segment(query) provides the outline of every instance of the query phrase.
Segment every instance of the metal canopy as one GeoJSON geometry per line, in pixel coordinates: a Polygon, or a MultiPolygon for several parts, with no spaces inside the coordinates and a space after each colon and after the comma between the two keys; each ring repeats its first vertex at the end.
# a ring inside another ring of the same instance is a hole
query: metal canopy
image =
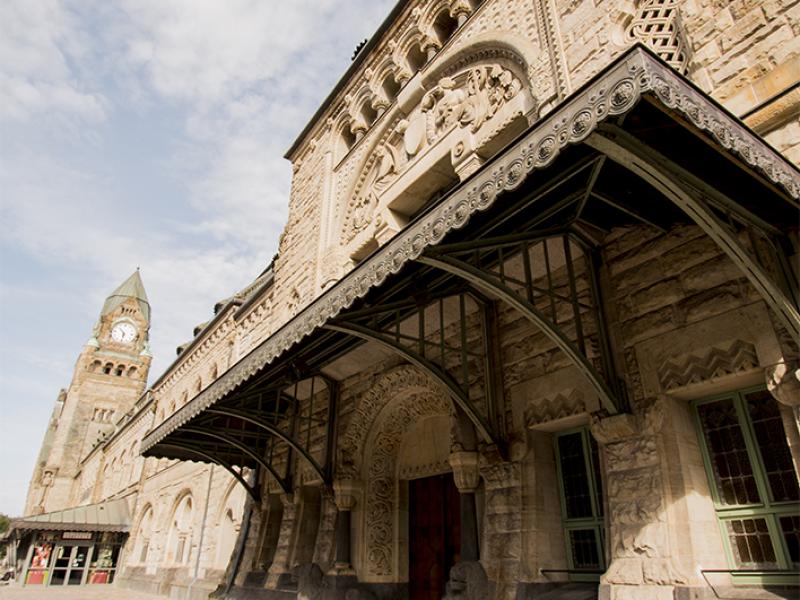
{"type": "Polygon", "coordinates": [[[367,340],[420,367],[450,395],[457,410],[468,417],[484,442],[503,446],[504,402],[492,374],[498,372],[497,355],[462,333],[479,330],[485,341],[493,336],[492,307],[510,306],[539,329],[555,351],[564,354],[595,389],[603,410],[612,413],[627,410],[626,397],[613,368],[597,274],[602,238],[614,227],[641,223],[664,231],[678,223],[697,223],[742,270],[791,334],[798,340],[797,284],[782,263],[786,223],[795,223],[800,196],[800,175],[794,167],[710,99],[640,46],[625,54],[456,189],[418,216],[413,222],[146,437],[142,444],[144,455],[187,458],[179,447],[189,446],[221,464],[264,468],[283,490],[291,490],[294,457],[326,484],[331,482],[337,382],[323,376],[323,369],[367,340]],[[468,299],[475,307],[454,319],[457,335],[443,336],[445,305],[459,306],[468,299]],[[325,409],[304,408],[316,394],[308,388],[322,380],[327,391],[317,403],[325,409]],[[752,241],[748,248],[736,240],[744,231],[752,241]],[[474,388],[488,391],[476,398],[474,388]]]}
{"type": "Polygon", "coordinates": [[[19,518],[11,521],[10,530],[87,531],[110,532],[126,532],[130,530],[131,518],[127,502],[124,498],[105,502],[19,518]]]}

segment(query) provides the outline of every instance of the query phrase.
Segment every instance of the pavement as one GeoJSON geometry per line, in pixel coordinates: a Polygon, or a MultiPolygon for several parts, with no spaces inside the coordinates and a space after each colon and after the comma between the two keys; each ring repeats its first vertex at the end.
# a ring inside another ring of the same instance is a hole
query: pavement
{"type": "Polygon", "coordinates": [[[104,585],[51,587],[43,588],[37,586],[21,587],[13,585],[0,587],[0,600],[165,600],[166,597],[127,590],[113,585],[104,585]]]}

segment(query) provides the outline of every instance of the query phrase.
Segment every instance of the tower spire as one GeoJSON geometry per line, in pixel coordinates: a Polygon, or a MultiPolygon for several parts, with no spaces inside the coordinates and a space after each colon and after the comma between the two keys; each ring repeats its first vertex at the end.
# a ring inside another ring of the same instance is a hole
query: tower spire
{"type": "Polygon", "coordinates": [[[121,304],[130,298],[136,299],[138,303],[145,320],[149,323],[150,319],[150,305],[141,278],[139,268],[137,268],[125,281],[112,292],[106,299],[101,312],[101,317],[113,311],[121,304]]]}

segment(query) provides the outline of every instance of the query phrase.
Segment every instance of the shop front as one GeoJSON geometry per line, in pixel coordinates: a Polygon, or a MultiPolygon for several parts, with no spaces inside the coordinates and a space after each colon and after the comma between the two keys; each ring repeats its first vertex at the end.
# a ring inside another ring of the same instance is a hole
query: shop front
{"type": "Polygon", "coordinates": [[[25,586],[101,585],[113,583],[118,566],[121,550],[127,536],[130,519],[126,501],[121,500],[29,517],[12,522],[12,534],[16,539],[18,580],[25,586]]]}

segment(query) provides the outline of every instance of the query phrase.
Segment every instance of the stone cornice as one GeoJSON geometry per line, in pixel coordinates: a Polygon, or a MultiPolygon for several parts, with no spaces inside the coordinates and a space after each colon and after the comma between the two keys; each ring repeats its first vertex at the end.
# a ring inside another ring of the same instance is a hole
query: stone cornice
{"type": "Polygon", "coordinates": [[[636,46],[621,56],[581,89],[537,123],[511,147],[492,160],[432,209],[399,233],[378,252],[357,267],[268,338],[197,396],[166,420],[143,440],[142,451],[147,451],[173,431],[228,394],[280,355],[375,287],[380,286],[389,275],[398,273],[407,263],[419,257],[427,247],[438,244],[449,231],[463,227],[475,212],[488,210],[503,192],[517,189],[531,172],[547,168],[567,145],[581,142],[597,129],[598,125],[611,117],[629,112],[645,94],[662,105],[682,114],[685,119],[710,135],[720,147],[730,152],[780,186],[794,199],[800,199],[800,173],[777,152],[711,99],[641,46],[636,46]]]}

